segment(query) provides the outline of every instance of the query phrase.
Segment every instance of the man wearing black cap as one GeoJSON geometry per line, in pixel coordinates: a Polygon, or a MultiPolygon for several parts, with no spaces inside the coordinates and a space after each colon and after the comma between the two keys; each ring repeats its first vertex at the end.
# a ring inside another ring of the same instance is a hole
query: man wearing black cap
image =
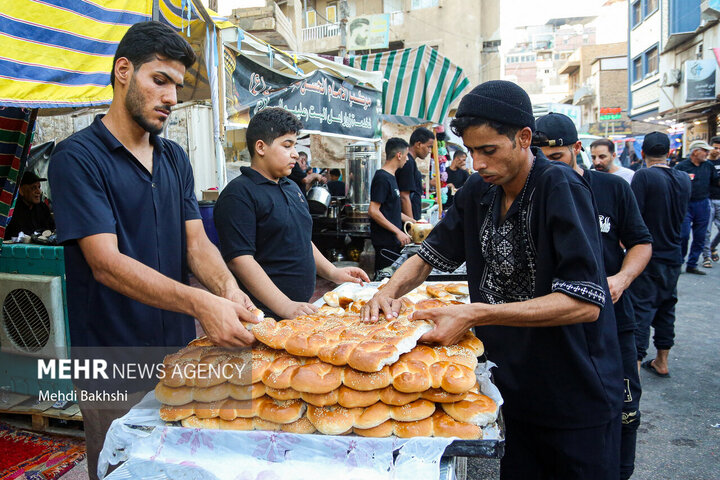
{"type": "Polygon", "coordinates": [[[631,185],[644,220],[653,237],[652,258],[643,272],[631,285],[629,292],[632,299],[637,322],[636,341],[638,363],[645,358],[649,343],[650,325],[655,329],[654,344],[657,350],[656,358],[642,363],[642,367],[661,377],[669,377],[668,360],[669,350],[674,344],[675,305],[677,301],[677,284],[683,259],[681,248],[681,230],[691,195],[691,181],[686,173],[669,167],[666,161],[670,143],[666,134],[654,132],[645,136],[642,148],[642,155],[648,167],[636,172],[631,185]]]}
{"type": "Polygon", "coordinates": [[[570,118],[561,114],[551,113],[538,119],[533,144],[541,147],[544,154],[551,160],[563,162],[572,168],[587,181],[594,194],[598,210],[598,221],[602,236],[604,265],[614,306],[618,337],[623,363],[625,394],[623,406],[620,466],[620,479],[629,479],[634,470],[637,430],[640,418],[639,405],[641,390],[637,365],[637,355],[634,332],[636,325],[630,296],[622,294],[643,270],[650,259],[652,250],[651,244],[652,238],[641,216],[630,185],[621,177],[597,171],[585,170],[577,164],[576,158],[583,145],[578,139],[576,127],[570,118]]]}
{"type": "Polygon", "coordinates": [[[681,234],[681,244],[683,259],[687,253],[686,272],[699,275],[706,275],[703,271],[697,268],[699,258],[704,246],[707,229],[710,218],[710,190],[712,186],[720,186],[720,175],[711,163],[707,162],[708,153],[712,151],[712,147],[702,140],[696,140],[691,143],[688,149],[690,156],[676,165],[675,169],[686,172],[691,181],[692,189],[691,197],[682,227],[681,234]],[[690,233],[693,237],[690,245],[690,233]]]}
{"type": "Polygon", "coordinates": [[[40,183],[48,179],[37,176],[34,172],[28,171],[23,175],[11,220],[7,226],[5,236],[6,239],[17,237],[20,231],[31,236],[35,231],[55,230],[55,224],[50,209],[42,200],[42,192],[40,183]]]}
{"type": "Polygon", "coordinates": [[[433,267],[450,272],[466,261],[472,304],[416,311],[413,318],[433,320],[435,328],[421,339],[430,343],[455,344],[471,326],[484,343],[489,357],[499,365],[494,378],[505,400],[506,450],[501,465],[501,479],[617,479],[619,475],[619,445],[623,391],[621,360],[609,288],[602,262],[602,245],[592,195],[586,183],[573,170],[549,161],[538,148],[530,148],[535,125],[530,98],[522,88],[508,81],[490,81],[477,86],[461,101],[451,127],[464,141],[476,171],[457,193],[454,204],[423,243],[418,254],[407,260],[378,294],[363,308],[363,320],[376,320],[381,310],[386,316],[397,316],[401,303],[397,299],[424,281],[433,267]]]}

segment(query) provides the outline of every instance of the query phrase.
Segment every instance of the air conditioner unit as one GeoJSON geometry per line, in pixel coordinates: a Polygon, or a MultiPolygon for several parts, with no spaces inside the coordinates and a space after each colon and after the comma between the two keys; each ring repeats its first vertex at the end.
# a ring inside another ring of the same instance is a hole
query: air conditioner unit
{"type": "Polygon", "coordinates": [[[0,273],[0,304],[1,308],[0,327],[0,350],[5,353],[44,358],[68,358],[61,276],[28,275],[0,273]]]}
{"type": "Polygon", "coordinates": [[[681,71],[678,69],[671,69],[662,74],[661,86],[676,86],[680,85],[681,79],[681,71]]]}

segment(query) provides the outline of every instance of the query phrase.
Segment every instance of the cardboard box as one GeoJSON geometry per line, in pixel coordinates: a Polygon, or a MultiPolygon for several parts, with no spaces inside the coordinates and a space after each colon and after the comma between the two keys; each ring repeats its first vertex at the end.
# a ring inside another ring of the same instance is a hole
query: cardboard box
{"type": "Polygon", "coordinates": [[[202,200],[207,201],[217,201],[217,200],[219,196],[219,190],[202,190],[202,200]]]}

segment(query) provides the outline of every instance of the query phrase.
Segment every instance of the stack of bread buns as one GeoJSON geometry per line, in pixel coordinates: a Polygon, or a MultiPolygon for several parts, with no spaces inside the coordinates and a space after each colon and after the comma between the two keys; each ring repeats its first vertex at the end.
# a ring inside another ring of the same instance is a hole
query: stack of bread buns
{"type": "Polygon", "coordinates": [[[162,405],[160,416],[165,421],[180,421],[185,427],[242,430],[279,430],[296,433],[349,434],[378,437],[451,436],[467,439],[482,439],[482,427],[495,422],[499,409],[493,400],[480,393],[474,372],[483,344],[469,331],[458,344],[451,346],[418,345],[416,340],[433,326],[424,321],[411,321],[405,313],[416,309],[440,307],[457,302],[454,295],[467,295],[461,284],[453,295],[446,288],[418,293],[417,303],[404,300],[405,310],[397,319],[362,324],[358,315],[345,313],[327,313],[328,308],[315,314],[277,322],[266,318],[251,329],[261,344],[248,351],[236,351],[214,346],[205,338],[194,340],[189,346],[165,359],[165,374],[154,391],[162,405]]]}

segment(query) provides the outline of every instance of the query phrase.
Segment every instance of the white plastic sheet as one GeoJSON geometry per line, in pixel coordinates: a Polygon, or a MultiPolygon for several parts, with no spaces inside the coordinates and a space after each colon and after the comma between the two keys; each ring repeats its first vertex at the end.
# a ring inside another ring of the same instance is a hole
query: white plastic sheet
{"type": "Polygon", "coordinates": [[[438,478],[440,457],[453,438],[423,438],[399,439],[394,437],[377,439],[352,436],[303,435],[280,432],[252,431],[225,431],[167,426],[159,417],[160,404],[151,392],[124,417],[114,421],[108,433],[99,461],[98,473],[102,478],[110,465],[123,464],[109,475],[106,479],[143,478],[155,478],[263,480],[284,479],[312,480],[338,478],[349,479],[399,479],[438,478]]]}
{"type": "MultiPolygon", "coordinates": [[[[102,479],[110,466],[125,462],[105,478],[109,480],[128,479],[222,479],[245,480],[326,480],[338,478],[345,480],[404,479],[413,480],[438,478],[441,455],[454,438],[367,438],[355,436],[302,435],[282,432],[194,429],[167,425],[159,416],[160,403],[155,399],[154,392],[150,392],[125,416],[114,421],[107,435],[99,460],[98,474],[102,479]]],[[[503,401],[500,393],[490,379],[490,369],[496,365],[489,362],[478,365],[476,372],[482,393],[492,398],[500,406],[503,401]]],[[[503,436],[495,423],[483,429],[485,440],[500,440],[503,436]]]]}

